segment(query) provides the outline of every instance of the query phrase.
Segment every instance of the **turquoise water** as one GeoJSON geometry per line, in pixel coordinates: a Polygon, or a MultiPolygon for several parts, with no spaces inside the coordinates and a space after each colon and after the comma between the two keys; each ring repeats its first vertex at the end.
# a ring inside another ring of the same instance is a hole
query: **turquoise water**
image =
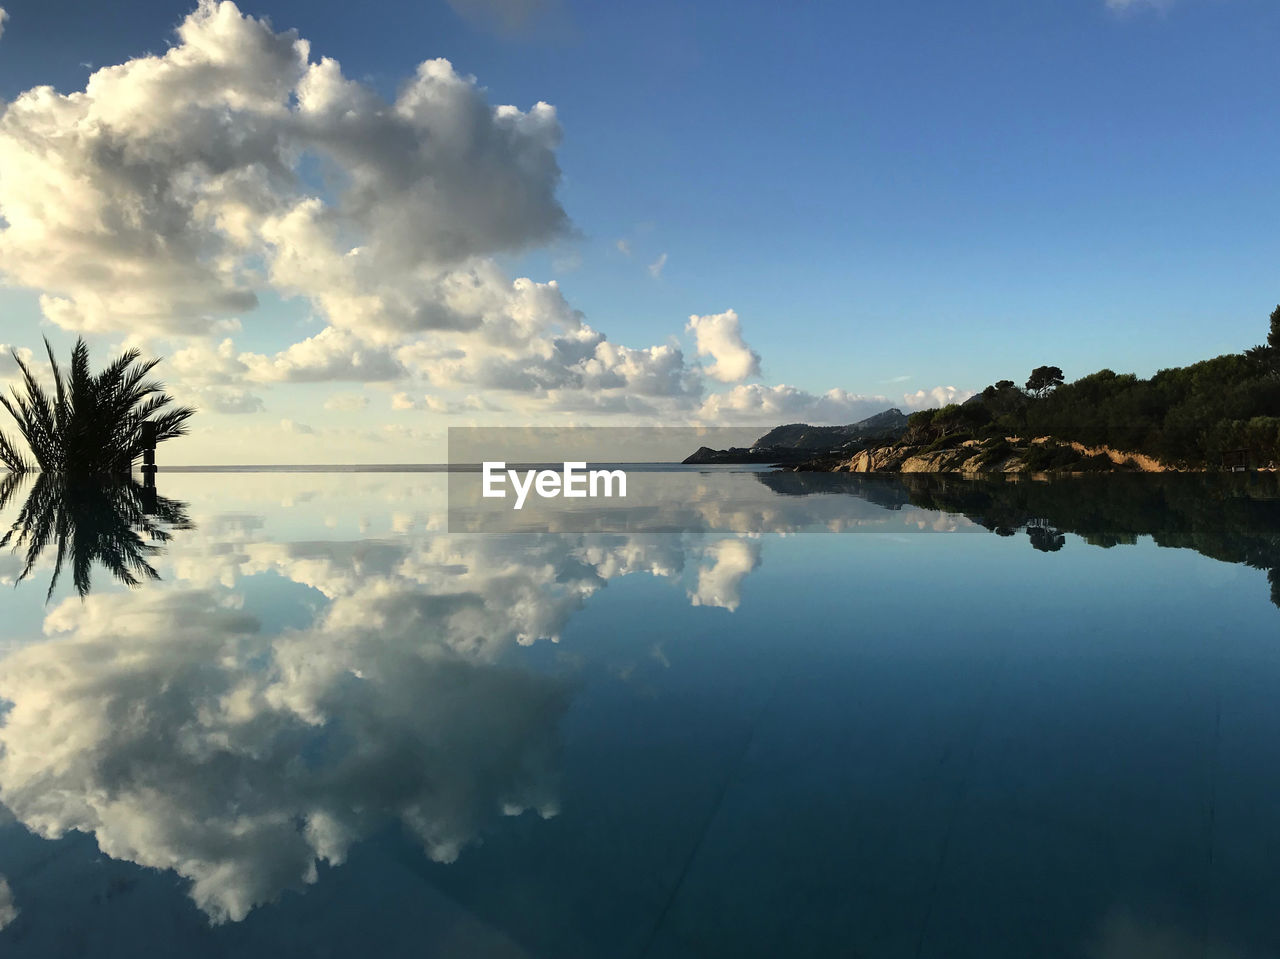
{"type": "MultiPolygon", "coordinates": [[[[82,599],[69,566],[46,602],[54,545],[0,602],[0,955],[20,957],[111,956],[773,957],[1259,957],[1280,955],[1280,617],[1267,571],[1280,565],[1280,493],[1271,479],[1119,477],[1048,484],[968,484],[686,469],[652,478],[653,501],[629,503],[636,516],[678,518],[680,532],[450,533],[443,474],[162,474],[160,494],[184,505],[185,522],[149,561],[160,578],[129,590],[99,560],[82,599]]],[[[3,553],[0,578],[15,581],[26,555],[3,553]]]]}

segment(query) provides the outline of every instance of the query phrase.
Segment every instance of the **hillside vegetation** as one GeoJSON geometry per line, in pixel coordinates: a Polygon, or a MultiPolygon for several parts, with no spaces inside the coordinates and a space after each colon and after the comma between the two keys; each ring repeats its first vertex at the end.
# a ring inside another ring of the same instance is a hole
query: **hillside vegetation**
{"type": "Polygon", "coordinates": [[[1146,379],[1105,369],[1065,384],[1057,367],[1039,367],[1022,390],[1009,380],[997,382],[963,404],[911,414],[901,446],[934,451],[977,447],[990,462],[1000,459],[1017,442],[1047,436],[1059,441],[1035,445],[1023,458],[1026,469],[1068,468],[1081,459],[1067,444],[1072,443],[1142,454],[1177,468],[1201,468],[1241,460],[1255,467],[1280,464],[1280,306],[1272,313],[1268,342],[1241,354],[1226,355],[1183,367],[1163,370],[1146,379]]]}

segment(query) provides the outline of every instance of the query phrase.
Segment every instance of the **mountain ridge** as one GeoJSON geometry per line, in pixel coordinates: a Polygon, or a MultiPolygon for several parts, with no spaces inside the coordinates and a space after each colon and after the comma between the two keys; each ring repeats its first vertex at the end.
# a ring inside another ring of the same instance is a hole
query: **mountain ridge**
{"type": "Polygon", "coordinates": [[[895,406],[851,424],[831,426],[815,426],[803,423],[786,424],[773,428],[759,438],[749,447],[733,447],[722,451],[702,447],[681,462],[686,464],[797,463],[811,460],[817,457],[853,454],[870,443],[896,440],[906,431],[908,416],[895,406]]]}

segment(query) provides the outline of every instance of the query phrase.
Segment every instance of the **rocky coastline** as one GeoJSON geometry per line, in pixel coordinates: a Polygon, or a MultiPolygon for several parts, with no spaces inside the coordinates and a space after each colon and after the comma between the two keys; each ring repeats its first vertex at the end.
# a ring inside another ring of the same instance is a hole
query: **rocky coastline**
{"type": "Polygon", "coordinates": [[[969,474],[1145,472],[1184,471],[1185,467],[1177,468],[1140,453],[1115,450],[1105,446],[1093,447],[1045,436],[1026,440],[1011,436],[984,439],[966,439],[950,444],[944,441],[925,444],[902,442],[873,446],[845,455],[825,455],[783,468],[801,472],[884,473],[948,473],[969,474]]]}

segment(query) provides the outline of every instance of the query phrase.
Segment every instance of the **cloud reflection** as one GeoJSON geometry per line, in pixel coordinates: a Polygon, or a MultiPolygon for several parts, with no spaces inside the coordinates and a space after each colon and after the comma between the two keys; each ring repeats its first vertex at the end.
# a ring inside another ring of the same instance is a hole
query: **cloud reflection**
{"type": "Polygon", "coordinates": [[[226,598],[201,590],[150,590],[142,594],[97,595],[58,606],[45,621],[52,640],[22,648],[0,661],[0,697],[13,702],[0,733],[0,799],[29,829],[51,839],[74,829],[94,835],[105,855],[175,872],[191,881],[190,898],[215,921],[238,920],[285,889],[315,881],[319,862],[342,863],[349,845],[389,820],[401,823],[436,861],[451,862],[491,818],[523,809],[555,812],[556,726],[570,699],[566,681],[467,657],[455,651],[448,634],[464,622],[477,601],[464,595],[428,597],[393,589],[361,597],[368,618],[322,616],[313,629],[263,636],[255,619],[226,598]]]}
{"type": "MultiPolygon", "coordinates": [[[[94,836],[105,855],[182,875],[194,902],[214,921],[238,920],[286,890],[316,881],[322,863],[341,864],[353,845],[388,824],[398,824],[437,862],[451,862],[508,814],[554,815],[559,807],[559,729],[579,679],[575,660],[530,657],[521,647],[559,639],[578,610],[620,576],[650,576],[665,582],[693,606],[736,611],[765,550],[760,533],[832,528],[903,532],[926,528],[961,530],[1056,513],[1038,498],[1011,512],[983,486],[983,500],[963,503],[973,518],[911,505],[921,491],[894,484],[778,475],[686,473],[656,505],[701,520],[694,530],[673,534],[614,532],[448,535],[439,533],[440,504],[414,484],[439,485],[441,479],[274,477],[253,496],[249,485],[209,476],[195,501],[198,523],[158,559],[166,581],[136,592],[102,592],[61,603],[43,614],[43,635],[0,658],[0,802],[31,830],[52,839],[75,829],[94,836]]],[[[928,502],[952,507],[950,485],[928,502]]],[[[0,888],[0,919],[14,905],[0,888]]],[[[1123,945],[1132,932],[1118,926],[1110,935],[1123,945]]]]}
{"type": "Polygon", "coordinates": [[[4,929],[16,919],[20,912],[14,901],[11,889],[5,877],[0,876],[0,930],[4,929]]]}

